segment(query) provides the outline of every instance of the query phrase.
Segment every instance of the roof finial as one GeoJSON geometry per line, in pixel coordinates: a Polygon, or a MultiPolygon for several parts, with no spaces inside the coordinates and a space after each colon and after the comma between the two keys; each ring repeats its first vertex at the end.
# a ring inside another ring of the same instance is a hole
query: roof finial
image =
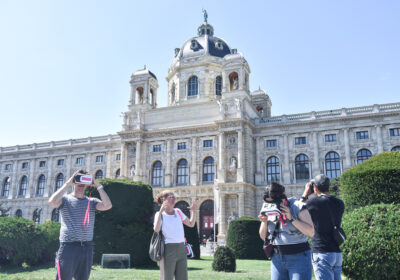
{"type": "Polygon", "coordinates": [[[204,9],[202,9],[203,14],[204,18],[204,22],[206,22],[207,24],[208,15],[206,10],[204,9]]]}
{"type": "Polygon", "coordinates": [[[144,66],[144,70],[146,70],[146,63],[144,66]]]}

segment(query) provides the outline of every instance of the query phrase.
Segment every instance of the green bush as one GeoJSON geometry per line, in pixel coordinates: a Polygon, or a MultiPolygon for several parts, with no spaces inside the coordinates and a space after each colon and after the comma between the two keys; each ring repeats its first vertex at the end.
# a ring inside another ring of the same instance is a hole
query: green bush
{"type": "Polygon", "coordinates": [[[351,210],[360,207],[373,204],[384,203],[400,203],[400,151],[395,151],[393,152],[387,152],[379,154],[343,172],[340,178],[341,194],[347,210],[351,210]]]}
{"type": "Polygon", "coordinates": [[[11,217],[0,217],[0,264],[7,265],[7,264],[16,265],[20,265],[25,262],[30,265],[40,264],[43,250],[46,244],[46,238],[44,233],[33,221],[21,218],[11,217]]]}
{"type": "Polygon", "coordinates": [[[48,221],[38,227],[42,230],[43,234],[44,232],[45,242],[45,246],[43,249],[41,260],[42,263],[49,262],[53,262],[55,258],[56,253],[59,247],[59,241],[60,223],[58,222],[48,221]]]}
{"type": "Polygon", "coordinates": [[[212,269],[215,271],[234,272],[236,271],[236,263],[235,256],[233,252],[229,247],[221,246],[220,247],[219,246],[214,254],[214,257],[212,265],[212,269]]]}
{"type": "Polygon", "coordinates": [[[227,246],[231,248],[234,252],[237,259],[266,259],[265,255],[262,249],[263,243],[259,236],[260,220],[250,217],[242,217],[234,220],[230,223],[227,235],[227,246]]]}
{"type": "MultiPolygon", "coordinates": [[[[94,239],[95,244],[94,259],[96,263],[100,262],[102,253],[126,254],[130,254],[132,266],[139,267],[152,266],[156,264],[150,260],[148,252],[150,241],[153,231],[153,227],[151,219],[153,212],[153,196],[151,187],[145,183],[118,179],[106,179],[101,181],[102,185],[109,196],[113,205],[112,210],[97,212],[94,231],[94,239]]],[[[92,190],[92,196],[99,197],[97,190],[92,190]]]]}
{"type": "Polygon", "coordinates": [[[347,236],[347,240],[341,247],[343,254],[343,273],[351,279],[378,279],[382,280],[389,279],[393,280],[400,279],[400,204],[378,204],[360,208],[344,215],[342,224],[347,236]]]}

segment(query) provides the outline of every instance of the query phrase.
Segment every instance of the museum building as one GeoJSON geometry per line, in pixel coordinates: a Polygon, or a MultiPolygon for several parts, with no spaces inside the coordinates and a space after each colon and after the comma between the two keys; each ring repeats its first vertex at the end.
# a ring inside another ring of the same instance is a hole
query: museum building
{"type": "Polygon", "coordinates": [[[166,79],[168,83],[168,107],[157,108],[158,81],[156,75],[146,68],[135,72],[131,75],[128,109],[123,115],[122,130],[117,133],[103,136],[6,147],[0,147],[0,202],[5,207],[11,207],[10,214],[30,219],[40,223],[50,219],[58,221],[58,211],[48,205],[47,200],[77,169],[85,169],[99,178],[125,178],[150,184],[153,188],[154,195],[165,189],[173,190],[177,198],[177,207],[185,209],[194,197],[197,201],[199,235],[207,237],[213,232],[214,220],[219,222],[219,238],[223,240],[230,220],[243,216],[257,216],[262,203],[262,193],[268,182],[277,181],[285,185],[288,196],[300,196],[306,183],[316,174],[325,173],[332,179],[338,177],[345,170],[381,152],[400,150],[400,103],[385,104],[276,116],[271,116],[272,101],[263,89],[251,91],[249,83],[250,68],[244,56],[221,38],[214,36],[214,30],[206,18],[198,28],[198,34],[185,42],[181,48],[176,48],[166,79]],[[218,199],[217,219],[214,219],[214,199],[218,199]]]}

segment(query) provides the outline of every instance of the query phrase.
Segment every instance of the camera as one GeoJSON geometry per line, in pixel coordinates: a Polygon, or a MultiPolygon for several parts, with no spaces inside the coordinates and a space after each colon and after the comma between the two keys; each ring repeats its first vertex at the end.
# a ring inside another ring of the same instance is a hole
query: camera
{"type": "Polygon", "coordinates": [[[76,174],[74,177],[74,183],[81,184],[85,184],[89,185],[92,184],[93,179],[92,176],[84,174],[76,174]]]}
{"type": "Polygon", "coordinates": [[[266,216],[279,216],[281,215],[280,206],[280,201],[276,202],[264,202],[260,211],[260,214],[266,216]]]}
{"type": "Polygon", "coordinates": [[[311,186],[310,184],[311,187],[311,193],[314,193],[314,186],[316,185],[315,180],[316,179],[313,179],[311,180],[310,181],[311,186]]]}

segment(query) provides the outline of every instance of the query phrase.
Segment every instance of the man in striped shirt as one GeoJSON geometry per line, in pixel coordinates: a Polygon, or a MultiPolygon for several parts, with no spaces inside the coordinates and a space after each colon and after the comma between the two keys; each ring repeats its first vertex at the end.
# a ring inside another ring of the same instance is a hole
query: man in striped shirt
{"type": "Polygon", "coordinates": [[[90,198],[84,195],[85,190],[89,185],[76,182],[76,175],[88,174],[82,170],[79,170],[58,190],[50,197],[48,203],[53,207],[59,209],[61,218],[60,239],[60,247],[56,256],[57,280],[71,280],[73,276],[77,280],[85,280],[89,279],[91,268],[93,261],[93,233],[95,218],[95,210],[101,211],[105,211],[112,208],[112,204],[102,185],[99,184],[92,176],[93,180],[90,186],[96,187],[102,200],[95,198],[90,198]],[[73,185],[73,192],[69,194],[65,193],[73,185]]]}

